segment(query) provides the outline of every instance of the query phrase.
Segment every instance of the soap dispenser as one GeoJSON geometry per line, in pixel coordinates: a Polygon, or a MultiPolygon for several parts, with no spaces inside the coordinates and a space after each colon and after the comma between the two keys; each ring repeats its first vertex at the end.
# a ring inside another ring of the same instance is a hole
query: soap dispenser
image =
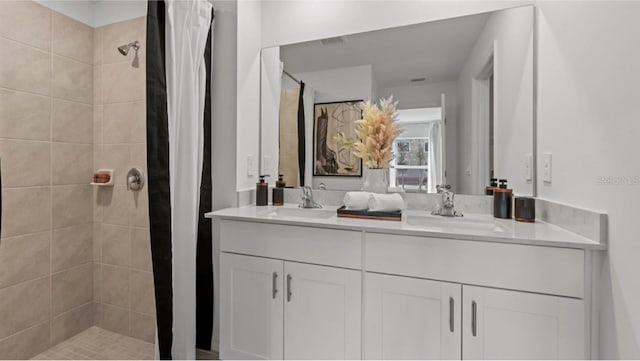
{"type": "Polygon", "coordinates": [[[256,206],[264,206],[268,205],[268,184],[269,183],[265,182],[265,177],[268,177],[268,175],[260,175],[259,177],[259,181],[256,185],[256,206]]]}
{"type": "Polygon", "coordinates": [[[278,180],[276,182],[276,186],[273,188],[272,193],[272,205],[276,206],[280,206],[284,205],[284,189],[286,185],[283,174],[279,174],[278,176],[278,180]]]}
{"type": "Polygon", "coordinates": [[[498,187],[497,178],[490,178],[490,185],[486,186],[485,189],[485,195],[494,195],[494,189],[498,187]]]}
{"type": "Polygon", "coordinates": [[[512,189],[507,188],[507,179],[500,179],[498,188],[494,188],[494,217],[498,218],[507,219],[512,219],[512,189]]]}

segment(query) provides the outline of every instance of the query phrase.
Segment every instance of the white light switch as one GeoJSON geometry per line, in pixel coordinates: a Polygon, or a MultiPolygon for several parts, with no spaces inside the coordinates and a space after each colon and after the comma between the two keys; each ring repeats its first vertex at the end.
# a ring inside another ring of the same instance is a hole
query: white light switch
{"type": "Polygon", "coordinates": [[[269,156],[263,156],[262,174],[270,174],[271,170],[271,157],[269,156]]]}
{"type": "Polygon", "coordinates": [[[252,155],[247,155],[247,160],[246,158],[247,164],[247,176],[255,176],[254,165],[254,156],[252,155]]]}
{"type": "Polygon", "coordinates": [[[551,183],[552,181],[552,153],[548,152],[547,152],[543,154],[543,181],[547,183],[551,183]]]}
{"type": "Polygon", "coordinates": [[[532,154],[525,154],[524,170],[525,180],[527,181],[531,181],[532,179],[532,154]]]}

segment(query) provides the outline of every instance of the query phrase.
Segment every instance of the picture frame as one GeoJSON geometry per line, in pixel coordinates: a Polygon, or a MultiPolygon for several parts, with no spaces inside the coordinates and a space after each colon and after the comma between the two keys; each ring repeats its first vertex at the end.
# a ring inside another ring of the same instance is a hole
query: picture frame
{"type": "Polygon", "coordinates": [[[340,133],[349,138],[357,139],[356,126],[356,121],[362,119],[361,100],[349,100],[336,102],[314,103],[313,142],[313,176],[362,177],[363,167],[362,159],[355,156],[351,149],[342,149],[333,138],[340,133]]]}

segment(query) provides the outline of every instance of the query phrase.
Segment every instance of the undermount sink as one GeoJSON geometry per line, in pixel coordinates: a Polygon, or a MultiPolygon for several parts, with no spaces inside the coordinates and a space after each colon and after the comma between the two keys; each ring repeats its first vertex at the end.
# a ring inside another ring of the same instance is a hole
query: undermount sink
{"type": "Polygon", "coordinates": [[[409,215],[406,219],[407,224],[414,226],[418,226],[427,228],[440,228],[448,230],[491,232],[505,232],[504,228],[492,219],[464,217],[446,217],[431,215],[409,215]]]}
{"type": "Polygon", "coordinates": [[[290,217],[294,218],[317,219],[327,219],[337,214],[335,210],[326,209],[318,208],[277,208],[275,209],[271,209],[263,213],[263,215],[271,217],[290,217]]]}

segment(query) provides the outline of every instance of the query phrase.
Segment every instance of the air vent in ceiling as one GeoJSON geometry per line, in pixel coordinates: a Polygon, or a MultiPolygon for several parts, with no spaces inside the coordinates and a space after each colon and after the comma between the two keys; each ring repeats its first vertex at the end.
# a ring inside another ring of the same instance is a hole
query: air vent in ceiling
{"type": "Polygon", "coordinates": [[[322,39],[319,41],[323,44],[322,45],[328,46],[326,45],[341,44],[346,42],[346,40],[344,37],[340,36],[338,37],[334,37],[322,39]]]}
{"type": "Polygon", "coordinates": [[[427,79],[424,77],[420,77],[418,78],[414,78],[410,79],[410,82],[414,83],[423,82],[427,79]]]}

